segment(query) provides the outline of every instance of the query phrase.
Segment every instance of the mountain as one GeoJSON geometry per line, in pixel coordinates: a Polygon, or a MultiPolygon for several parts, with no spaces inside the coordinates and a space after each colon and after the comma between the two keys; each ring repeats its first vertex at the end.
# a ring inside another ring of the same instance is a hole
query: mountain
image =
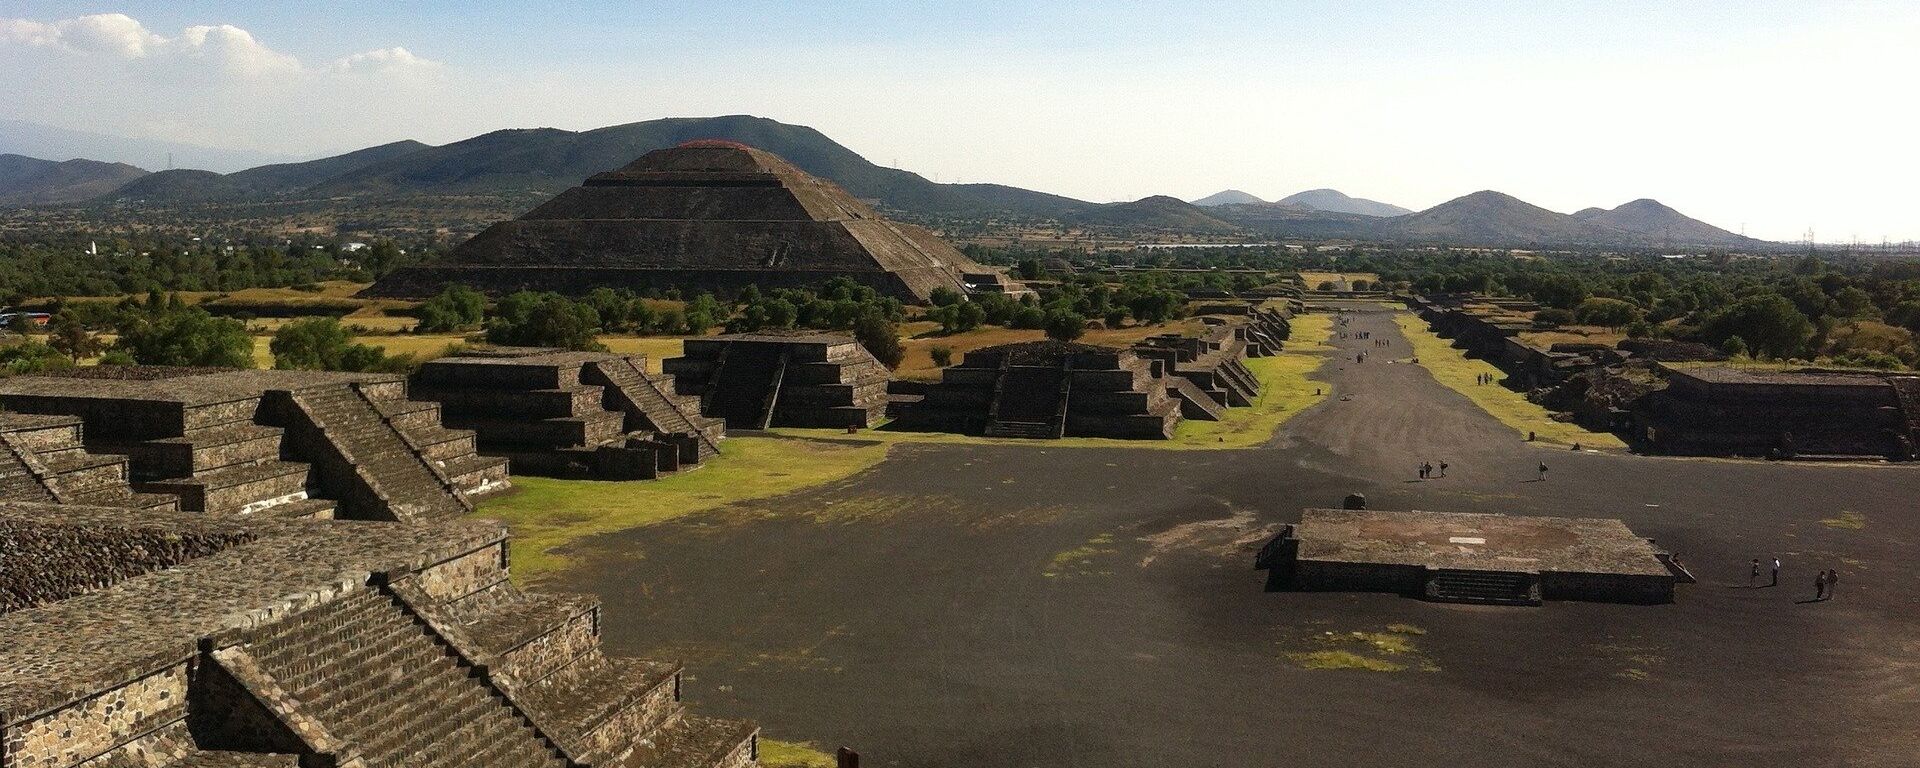
{"type": "Polygon", "coordinates": [[[1152,196],[1135,201],[1102,205],[1071,214],[1067,220],[1075,224],[1095,226],[1145,229],[1198,234],[1233,234],[1241,231],[1239,227],[1216,218],[1194,205],[1170,196],[1152,196]]]}
{"type": "Polygon", "coordinates": [[[1201,207],[1211,207],[1238,204],[1257,204],[1267,202],[1253,195],[1237,189],[1229,189],[1191,202],[1193,205],[1201,207]]]}
{"type": "Polygon", "coordinates": [[[1722,247],[1740,247],[1757,245],[1761,242],[1711,225],[1686,216],[1672,208],[1652,199],[1640,199],[1586,217],[1585,221],[1644,236],[1654,243],[1681,245],[1700,245],[1722,247]]]}
{"type": "Polygon", "coordinates": [[[1303,207],[1321,211],[1377,217],[1394,217],[1413,213],[1410,209],[1376,201],[1351,197],[1334,189],[1317,189],[1298,193],[1279,200],[1277,204],[1303,207]]]}
{"type": "Polygon", "coordinates": [[[147,174],[145,170],[130,165],[81,159],[58,162],[13,154],[0,154],[0,205],[31,205],[75,202],[92,198],[110,191],[147,174]]]}
{"type": "Polygon", "coordinates": [[[198,170],[174,170],[158,172],[132,182],[103,196],[114,200],[177,203],[236,202],[298,195],[317,185],[342,175],[428,148],[424,143],[406,140],[312,161],[261,166],[229,174],[198,170]]]}
{"type": "Polygon", "coordinates": [[[60,159],[85,158],[101,161],[123,163],[149,168],[165,168],[170,156],[176,168],[200,168],[226,172],[295,159],[284,155],[243,150],[224,149],[177,142],[133,138],[60,128],[21,120],[0,119],[0,153],[12,153],[38,158],[60,159]]]}
{"type": "Polygon", "coordinates": [[[1607,209],[1596,207],[1589,207],[1575,212],[1571,215],[1575,218],[1584,221],[1590,221],[1595,217],[1606,213],[1607,209]]]}
{"type": "Polygon", "coordinates": [[[1395,239],[1411,242],[1428,242],[1470,245],[1645,245],[1644,237],[1538,207],[1506,194],[1492,191],[1480,191],[1420,212],[1383,221],[1384,233],[1395,239]]]}

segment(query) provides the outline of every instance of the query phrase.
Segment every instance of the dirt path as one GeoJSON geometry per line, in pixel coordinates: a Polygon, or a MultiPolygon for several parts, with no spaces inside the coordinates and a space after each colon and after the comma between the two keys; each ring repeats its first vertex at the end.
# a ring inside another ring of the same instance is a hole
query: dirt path
{"type": "Polygon", "coordinates": [[[1459,765],[1466,766],[1909,766],[1920,751],[1920,667],[1914,663],[1920,604],[1910,566],[1920,549],[1920,471],[1910,467],[1782,465],[1575,453],[1531,447],[1417,366],[1388,362],[1406,353],[1389,314],[1358,313],[1351,327],[1394,342],[1377,353],[1369,340],[1335,340],[1345,360],[1324,371],[1342,395],[1296,417],[1267,449],[1205,452],[914,445],[852,481],[732,511],[600,538],[565,586],[597,592],[607,601],[606,643],[623,652],[683,658],[690,665],[689,695],[712,712],[757,717],[774,737],[858,746],[873,766],[1459,765]],[[1250,561],[1261,531],[1359,490],[1377,507],[1616,517],[1683,554],[1704,582],[1682,588],[1677,604],[1651,607],[1558,603],[1535,609],[1448,606],[1384,595],[1268,593],[1250,561]],[[1305,669],[1288,654],[1324,647],[1329,633],[1379,632],[1390,624],[1412,624],[1405,672],[1305,669]],[[1777,554],[1787,563],[1785,586],[1744,589],[1744,561],[1777,554]],[[1843,572],[1840,600],[1804,605],[1813,571],[1837,565],[1843,572]],[[1415,465],[1446,459],[1448,478],[1418,482],[1415,465]],[[1824,524],[1845,511],[1865,520],[1859,529],[1824,524]],[[1532,481],[1540,460],[1552,467],[1547,482],[1532,481]]]}

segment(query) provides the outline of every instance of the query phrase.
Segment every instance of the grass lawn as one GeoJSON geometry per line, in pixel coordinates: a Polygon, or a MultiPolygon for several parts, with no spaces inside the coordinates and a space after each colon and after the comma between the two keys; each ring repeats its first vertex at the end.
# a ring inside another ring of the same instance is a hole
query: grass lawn
{"type": "Polygon", "coordinates": [[[986,444],[1019,445],[1047,448],[1062,447],[1121,447],[1145,449],[1225,449],[1253,447],[1265,443],[1288,418],[1330,395],[1332,388],[1308,377],[1321,366],[1330,347],[1322,342],[1331,335],[1332,316],[1313,314],[1292,318],[1292,337],[1281,354],[1265,358],[1253,358],[1243,361],[1262,383],[1262,395],[1248,408],[1228,408],[1226,417],[1218,422],[1184,420],[1177,426],[1173,440],[1137,440],[1073,437],[1056,440],[1003,439],[938,432],[868,430],[853,438],[838,430],[784,428],[769,431],[774,434],[815,438],[826,441],[855,439],[899,443],[986,444]],[[1322,394],[1313,394],[1317,386],[1322,394]]]}
{"type": "Polygon", "coordinates": [[[1482,409],[1523,436],[1532,431],[1540,441],[1568,445],[1576,443],[1595,448],[1626,448],[1625,443],[1610,433],[1589,431],[1576,424],[1554,421],[1544,408],[1527,400],[1524,395],[1502,386],[1475,384],[1476,377],[1482,373],[1504,378],[1505,373],[1487,361],[1467,358],[1463,351],[1451,347],[1448,341],[1437,336],[1416,315],[1401,313],[1394,317],[1412,345],[1413,352],[1423,366],[1441,383],[1465,396],[1482,409]]]}
{"type": "Polygon", "coordinates": [[[698,468],[653,481],[620,481],[562,480],[523,476],[512,478],[518,492],[482,502],[474,516],[504,520],[514,533],[514,575],[521,579],[535,578],[565,568],[570,562],[560,550],[585,537],[649,525],[720,508],[733,503],[776,496],[846,478],[883,461],[889,448],[882,442],[825,442],[768,436],[729,437],[721,443],[722,454],[698,468]]]}
{"type": "Polygon", "coordinates": [[[758,740],[759,765],[765,768],[834,768],[837,764],[837,759],[834,755],[816,748],[812,742],[786,742],[763,737],[758,740]]]}

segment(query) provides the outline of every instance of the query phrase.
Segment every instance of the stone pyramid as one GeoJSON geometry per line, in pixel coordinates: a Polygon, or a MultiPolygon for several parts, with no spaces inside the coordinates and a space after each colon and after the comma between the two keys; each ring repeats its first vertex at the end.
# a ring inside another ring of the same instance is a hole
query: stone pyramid
{"type": "Polygon", "coordinates": [[[833,277],[848,277],[904,301],[925,302],[937,286],[964,292],[969,282],[991,286],[1006,285],[1005,277],[975,263],[925,229],[887,220],[836,185],[806,173],[773,154],[730,142],[699,141],[651,152],[625,167],[597,174],[515,220],[497,223],[454,250],[441,264],[401,269],[366,290],[367,296],[413,298],[431,296],[452,282],[497,294],[526,289],[582,294],[599,286],[732,292],[753,284],[763,287],[815,287],[833,277]]]}

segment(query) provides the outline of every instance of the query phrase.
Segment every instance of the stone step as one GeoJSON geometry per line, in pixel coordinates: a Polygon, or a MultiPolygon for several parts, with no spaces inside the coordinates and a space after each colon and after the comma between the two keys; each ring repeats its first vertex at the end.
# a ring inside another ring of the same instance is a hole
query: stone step
{"type": "Polygon", "coordinates": [[[169,493],[180,497],[182,510],[224,514],[231,513],[246,513],[305,492],[310,469],[308,464],[275,460],[224,467],[190,476],[134,483],[134,490],[149,493],[169,493]]]}
{"type": "Polygon", "coordinates": [[[1540,603],[1537,577],[1524,573],[1441,569],[1429,575],[1426,592],[1431,599],[1455,602],[1525,605],[1536,605],[1540,603]]]}
{"type": "Polygon", "coordinates": [[[70,494],[66,502],[72,504],[134,509],[150,511],[178,511],[180,498],[172,494],[156,493],[140,493],[132,491],[129,487],[123,485],[90,491],[79,494],[70,494]]]}
{"type": "Polygon", "coordinates": [[[626,764],[651,768],[730,768],[752,764],[751,758],[756,748],[758,727],[749,722],[690,715],[684,715],[652,738],[649,743],[639,746],[626,764]]]}
{"type": "Polygon", "coordinates": [[[186,476],[223,467],[281,458],[282,429],[243,422],[223,425],[210,429],[196,430],[183,436],[134,443],[103,445],[101,449],[128,454],[135,477],[144,479],[186,476]]]}

